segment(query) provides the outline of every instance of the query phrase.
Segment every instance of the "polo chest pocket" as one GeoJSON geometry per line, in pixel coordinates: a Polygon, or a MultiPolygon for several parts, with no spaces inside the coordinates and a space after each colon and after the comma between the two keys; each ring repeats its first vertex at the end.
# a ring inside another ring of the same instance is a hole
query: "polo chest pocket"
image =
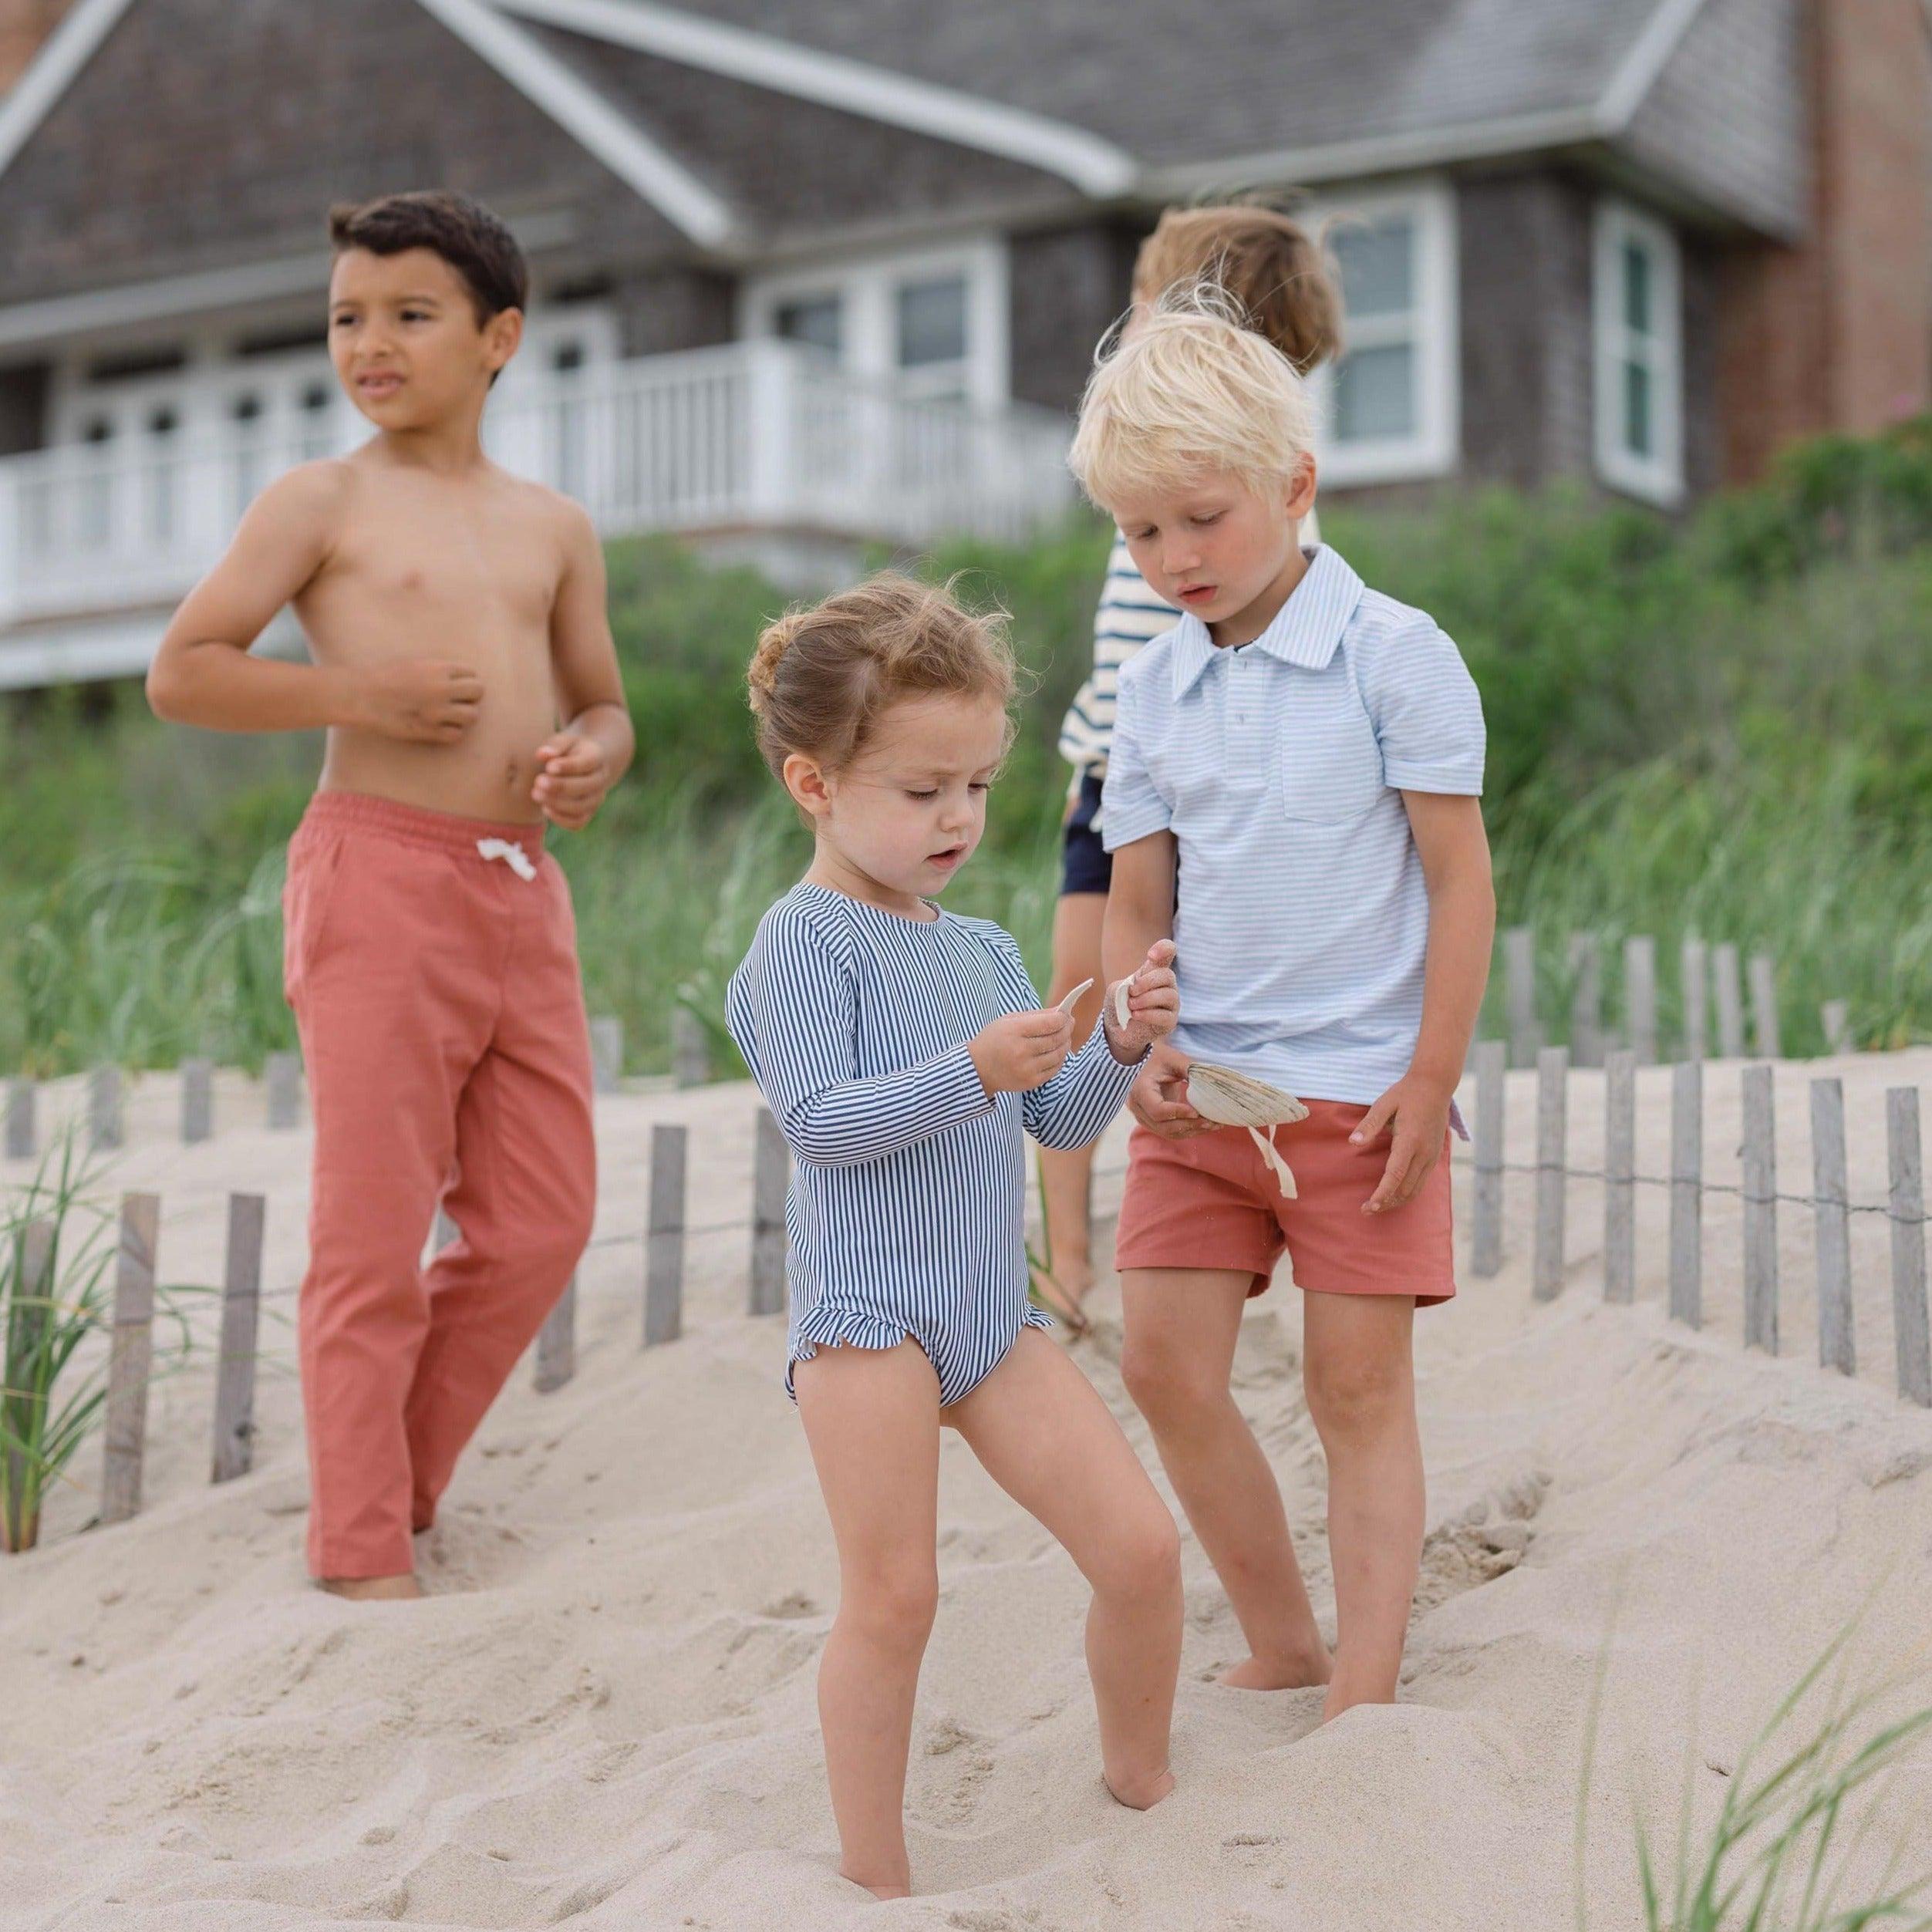
{"type": "Polygon", "coordinates": [[[1344,662],[1339,657],[1320,673],[1300,672],[1281,710],[1270,756],[1270,795],[1282,817],[1298,824],[1342,824],[1357,820],[1375,806],[1385,787],[1380,747],[1344,662]]]}

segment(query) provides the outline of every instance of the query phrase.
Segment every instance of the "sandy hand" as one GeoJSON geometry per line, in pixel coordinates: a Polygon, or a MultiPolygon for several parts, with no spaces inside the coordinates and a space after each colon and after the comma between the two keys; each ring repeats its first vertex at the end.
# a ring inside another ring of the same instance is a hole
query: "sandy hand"
{"type": "Polygon", "coordinates": [[[565,732],[552,737],[537,749],[538,776],[532,789],[533,801],[553,823],[568,829],[580,829],[595,814],[612,781],[608,755],[599,741],[587,734],[565,732]]]}
{"type": "Polygon", "coordinates": [[[968,1049],[987,1094],[1037,1089],[1059,1071],[1071,1052],[1074,1023],[1071,1013],[1056,1007],[1007,1014],[989,1023],[968,1043],[968,1049]]]}
{"type": "Polygon", "coordinates": [[[462,738],[476,722],[484,694],[483,679],[468,666],[440,660],[413,660],[371,667],[356,677],[352,723],[382,735],[410,742],[453,743],[462,738]]]}
{"type": "Polygon", "coordinates": [[[1151,946],[1145,960],[1133,974],[1111,987],[1103,1009],[1110,1044],[1117,1057],[1124,1062],[1137,1059],[1155,1042],[1165,1039],[1178,1023],[1179,1006],[1177,979],[1172,966],[1176,954],[1173,941],[1162,939],[1151,946]]]}

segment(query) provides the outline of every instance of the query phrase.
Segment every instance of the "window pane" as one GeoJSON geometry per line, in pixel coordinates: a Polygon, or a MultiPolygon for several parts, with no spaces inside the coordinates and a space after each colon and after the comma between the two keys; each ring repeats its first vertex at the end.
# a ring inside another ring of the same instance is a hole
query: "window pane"
{"type": "Polygon", "coordinates": [[[1623,365],[1623,440],[1626,450],[1632,454],[1648,458],[1654,454],[1650,371],[1644,364],[1628,360],[1623,365]]]}
{"type": "Polygon", "coordinates": [[[774,330],[781,339],[805,343],[837,356],[842,345],[842,303],[838,295],[824,295],[791,300],[779,304],[774,312],[774,330]]]}
{"type": "Polygon", "coordinates": [[[1649,253],[1640,245],[1627,241],[1622,248],[1624,322],[1632,332],[1646,335],[1652,332],[1652,264],[1649,253]]]}
{"type": "Polygon", "coordinates": [[[1355,352],[1346,356],[1336,374],[1334,433],[1337,442],[1346,443],[1411,436],[1417,432],[1413,345],[1400,344],[1355,352]]]}
{"type": "Polygon", "coordinates": [[[898,291],[898,362],[902,369],[963,360],[966,355],[966,288],[963,277],[956,276],[902,285],[898,291]]]}
{"type": "Polygon", "coordinates": [[[1405,312],[1413,306],[1414,233],[1412,221],[1404,215],[1370,225],[1338,227],[1334,237],[1334,252],[1340,271],[1346,314],[1352,316],[1405,312]]]}

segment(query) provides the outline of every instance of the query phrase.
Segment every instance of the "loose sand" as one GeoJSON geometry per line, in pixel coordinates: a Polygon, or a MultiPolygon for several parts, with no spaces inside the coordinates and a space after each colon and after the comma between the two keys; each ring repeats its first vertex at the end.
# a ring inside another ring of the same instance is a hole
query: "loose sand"
{"type": "MultiPolygon", "coordinates": [[[[1078,1636],[1084,1593],[1070,1563],[949,1439],[943,1462],[942,1606],[922,1682],[908,1799],[918,1899],[875,1908],[838,1879],[814,1711],[814,1672],[838,1581],[801,1431],[781,1391],[782,1326],[741,1317],[747,1236],[740,1229],[693,1239],[684,1340],[639,1353],[642,1182],[653,1120],[690,1123],[693,1222],[736,1220],[749,1200],[749,1089],[600,1101],[605,1201],[582,1283],[577,1379],[540,1398],[521,1369],[460,1470],[423,1565],[434,1595],[417,1606],[347,1606],[303,1586],[299,1541],[305,1493],[286,1292],[301,1272],[307,1135],[261,1132],[258,1094],[224,1084],[215,1141],[173,1146],[173,1081],[142,1082],[110,1186],[160,1189],[164,1280],[217,1281],[226,1189],[268,1193],[270,1309],[256,1472],[219,1490],[207,1485],[212,1384],[205,1360],[154,1389],[146,1512],[129,1526],[83,1533],[99,1470],[96,1441],[49,1510],[43,1549],[0,1564],[0,1926],[249,1932],[391,1921],[443,1927],[1063,1928],[1551,1928],[1574,1924],[1582,1718],[1600,1665],[1607,1701],[1583,1866],[1593,1927],[1636,1924],[1635,1809],[1670,1835],[1685,1779],[1708,1816],[1751,1731],[1822,1644],[1863,1608],[1856,1667],[1873,1677],[1922,1654],[1932,1623],[1932,1417],[1894,1400],[1883,1222],[1854,1217],[1862,1381],[1816,1369],[1809,1215],[1784,1215],[1784,1360],[1741,1349],[1736,1211],[1721,1197],[1707,1214],[1707,1332],[1673,1329],[1661,1316],[1663,1199],[1644,1190],[1638,1306],[1600,1304],[1600,1197],[1574,1188],[1566,1292],[1541,1308],[1527,1294],[1527,1179],[1512,1176],[1508,1266],[1418,1323],[1431,1523],[1403,1704],[1316,1728],[1318,1693],[1239,1694],[1209,1681],[1239,1642],[1211,1572],[1187,1543],[1188,1627],[1171,1801],[1145,1816],[1118,1809],[1102,1792],[1078,1636]]],[[[1237,1391],[1280,1475],[1319,1610],[1329,1610],[1320,1450],[1300,1395],[1298,1297],[1285,1280],[1249,1311],[1237,1391]]],[[[1883,1089],[1932,1077],[1932,1051],[1780,1070],[1781,1185],[1809,1192],[1805,1079],[1830,1071],[1846,1081],[1855,1200],[1883,1199],[1883,1089]]],[[[1874,1801],[1868,1867],[1900,1842],[1913,1866],[1932,1866],[1932,1748],[1874,1801]]],[[[1153,1452],[1118,1384],[1117,1296],[1102,1283],[1096,1336],[1077,1350],[1151,1468],[1153,1452]]],[[[1711,1068],[1706,1106],[1712,1178],[1735,1176],[1736,1069],[1711,1068]]],[[[1640,1166],[1663,1172],[1668,1076],[1644,1076],[1640,1166]]],[[[1597,1164],[1601,1085],[1579,1077],[1570,1158],[1597,1164]]],[[[1532,1093],[1512,1080],[1512,1158],[1529,1158],[1532,1093]]],[[[1118,1197],[1121,1129],[1103,1150],[1102,1209],[1118,1197]]],[[[1932,1702],[1924,1680],[1893,1703],[1932,1702]]]]}

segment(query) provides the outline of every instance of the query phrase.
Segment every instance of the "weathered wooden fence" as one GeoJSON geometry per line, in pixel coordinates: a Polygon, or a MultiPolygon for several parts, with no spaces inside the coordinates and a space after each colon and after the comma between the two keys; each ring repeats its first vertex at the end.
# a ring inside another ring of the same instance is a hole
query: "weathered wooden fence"
{"type": "MultiPolygon", "coordinates": [[[[1529,927],[1517,926],[1502,932],[1501,996],[1510,1066],[1532,1068],[1546,1041],[1546,1013],[1567,1012],[1566,1033],[1572,1065],[1600,1067],[1607,1052],[1620,1048],[1632,1053],[1639,1064],[1657,1064],[1661,1050],[1657,947],[1652,936],[1634,934],[1623,940],[1617,1023],[1607,1020],[1603,939],[1593,932],[1571,933],[1554,986],[1540,973],[1536,936],[1529,927]]],[[[1710,1057],[1738,1060],[1746,1053],[1747,993],[1753,1054],[1768,1060],[1783,1057],[1782,1020],[1774,962],[1762,952],[1742,962],[1737,945],[1690,936],[1680,944],[1676,971],[1677,1060],[1696,1063],[1710,1057]]],[[[1822,1004],[1819,1015],[1828,1054],[1853,1051],[1847,1003],[1836,999],[1822,1004]]]]}
{"type": "MultiPolygon", "coordinates": [[[[652,1127],[646,1227],[641,1233],[597,1237],[589,1248],[635,1247],[642,1249],[642,1345],[656,1348],[683,1335],[686,1242],[696,1238],[747,1234],[746,1309],[754,1316],[781,1314],[785,1308],[785,1197],[790,1170],[789,1151],[768,1111],[759,1109],[755,1128],[750,1215],[693,1226],[687,1216],[688,1129],[663,1121],[652,1127]]],[[[120,1201],[105,1401],[105,1446],[99,1521],[106,1525],[129,1519],[141,1508],[162,1202],[153,1193],[127,1193],[120,1201]]],[[[223,1482],[248,1472],[253,1462],[255,1391],[262,1304],[294,1298],[295,1285],[265,1291],[261,1282],[267,1204],[261,1195],[235,1193],[230,1196],[212,1421],[211,1482],[223,1482]]],[[[564,1386],[576,1372],[577,1281],[574,1275],[534,1344],[534,1387],[545,1394],[564,1386]]],[[[460,1237],[457,1226],[439,1209],[430,1244],[433,1251],[460,1237]]],[[[52,1249],[53,1224],[36,1221],[29,1229],[29,1250],[52,1249]]]]}
{"type": "Polygon", "coordinates": [[[1707,1178],[1703,1167],[1704,1066],[1689,1059],[1672,1067],[1668,1171],[1640,1173],[1636,1161],[1636,1053],[1624,1048],[1610,1052],[1604,1063],[1604,1157],[1600,1169],[1573,1166],[1567,1161],[1572,1063],[1569,1048],[1543,1047],[1537,1056],[1535,1160],[1525,1164],[1505,1158],[1507,1042],[1480,1042],[1472,1058],[1476,1088],[1470,1266],[1476,1276],[1494,1276],[1502,1265],[1504,1175],[1517,1172],[1534,1178],[1531,1289],[1537,1300],[1552,1299],[1564,1286],[1566,1217],[1571,1182],[1600,1182],[1603,1189],[1603,1296],[1627,1303],[1635,1292],[1637,1189],[1667,1192],[1667,1306],[1671,1317],[1694,1329],[1703,1325],[1703,1203],[1715,1195],[1741,1201],[1744,1342],[1775,1354],[1779,1348],[1778,1209],[1786,1204],[1808,1209],[1813,1219],[1819,1363],[1849,1376],[1857,1367],[1849,1228],[1853,1216],[1883,1216],[1890,1224],[1896,1384],[1903,1399],[1932,1407],[1932,1344],[1929,1344],[1924,1183],[1918,1089],[1897,1087],[1886,1094],[1888,1191],[1885,1201],[1855,1201],[1849,1191],[1843,1082],[1832,1077],[1809,1083],[1812,1171],[1809,1194],[1779,1190],[1777,1181],[1773,1066],[1741,1067],[1740,1179],[1735,1185],[1707,1178]]]}

